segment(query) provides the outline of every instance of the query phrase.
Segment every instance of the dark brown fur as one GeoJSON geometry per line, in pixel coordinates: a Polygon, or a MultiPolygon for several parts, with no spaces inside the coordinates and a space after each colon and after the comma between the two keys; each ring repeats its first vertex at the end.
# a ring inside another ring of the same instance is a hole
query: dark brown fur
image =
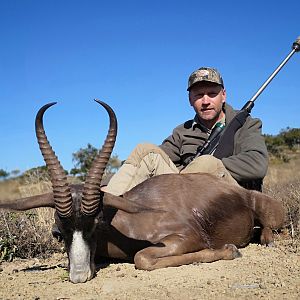
{"type": "MultiPolygon", "coordinates": [[[[112,217],[108,218],[109,213],[104,213],[104,218],[108,227],[104,241],[101,237],[98,242],[102,245],[106,243],[107,252],[95,254],[128,259],[132,256],[138,268],[150,270],[157,268],[184,264],[193,262],[212,261],[219,259],[231,259],[239,255],[235,247],[243,247],[248,244],[252,237],[254,224],[259,224],[263,227],[262,234],[262,243],[268,245],[273,243],[272,230],[280,228],[284,221],[284,211],[281,203],[260,192],[250,191],[240,187],[230,185],[211,175],[198,173],[198,174],[163,175],[151,178],[119,197],[106,193],[103,200],[104,204],[118,209],[112,217]],[[139,251],[142,241],[147,241],[149,246],[139,251]],[[119,240],[112,239],[119,234],[119,240]],[[126,243],[132,243],[128,249],[126,243]],[[193,255],[187,253],[198,253],[193,255]]],[[[109,211],[106,206],[104,212],[109,211]]]]}

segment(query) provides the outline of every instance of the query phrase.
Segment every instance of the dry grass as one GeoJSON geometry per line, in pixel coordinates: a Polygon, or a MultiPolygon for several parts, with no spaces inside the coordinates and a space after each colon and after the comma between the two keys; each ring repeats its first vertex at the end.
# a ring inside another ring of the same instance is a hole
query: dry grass
{"type": "MultiPolygon", "coordinates": [[[[300,158],[299,158],[291,160],[287,163],[281,162],[276,162],[270,165],[267,176],[266,177],[264,181],[264,185],[270,186],[275,185],[277,185],[277,183],[283,184],[287,184],[291,182],[293,182],[298,179],[300,180],[300,158]]],[[[300,156],[299,154],[298,157],[300,156]]]]}
{"type": "MultiPolygon", "coordinates": [[[[54,222],[53,213],[53,209],[47,208],[40,208],[24,212],[11,212],[0,210],[0,260],[10,260],[14,256],[25,258],[40,256],[47,256],[54,252],[61,251],[62,244],[60,244],[51,236],[51,229],[54,222]]],[[[275,164],[271,165],[267,176],[264,182],[264,192],[283,202],[287,212],[287,226],[290,235],[299,245],[300,234],[300,158],[292,160],[288,163],[275,164]]],[[[11,181],[0,182],[0,199],[12,200],[20,197],[24,197],[45,192],[52,188],[49,181],[42,181],[32,184],[28,183],[24,184],[16,180],[9,180],[11,181]]]]}
{"type": "MultiPolygon", "coordinates": [[[[22,212],[9,212],[4,210],[0,210],[0,260],[11,260],[14,255],[22,258],[26,258],[38,256],[47,256],[55,251],[61,251],[61,245],[52,238],[51,232],[51,228],[54,222],[54,211],[50,208],[40,208],[22,212]]],[[[20,185],[16,180],[4,182],[1,183],[1,199],[14,199],[20,197],[25,197],[46,192],[51,189],[51,185],[49,181],[32,184],[20,185]]]]}
{"type": "Polygon", "coordinates": [[[264,192],[272,196],[282,202],[286,211],[286,228],[280,238],[284,253],[299,253],[300,247],[300,161],[299,156],[287,163],[279,163],[271,164],[267,175],[264,181],[264,192]]]}
{"type": "Polygon", "coordinates": [[[276,199],[280,200],[283,204],[286,210],[287,214],[286,218],[287,222],[287,226],[290,231],[292,238],[300,239],[300,159],[298,158],[287,163],[283,163],[271,165],[269,169],[268,173],[264,181],[264,192],[272,196],[276,199]]]}
{"type": "Polygon", "coordinates": [[[5,181],[0,182],[0,200],[8,199],[8,200],[16,198],[21,197],[20,190],[19,191],[20,184],[18,180],[7,180],[5,181]]]}

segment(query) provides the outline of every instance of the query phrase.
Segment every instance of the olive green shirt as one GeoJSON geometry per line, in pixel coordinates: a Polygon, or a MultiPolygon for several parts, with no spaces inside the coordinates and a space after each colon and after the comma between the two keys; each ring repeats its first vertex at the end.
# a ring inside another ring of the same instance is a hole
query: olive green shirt
{"type": "MultiPolygon", "coordinates": [[[[236,131],[234,138],[234,148],[233,155],[221,159],[225,167],[238,182],[249,181],[259,179],[263,179],[266,174],[268,166],[268,154],[264,139],[261,132],[262,124],[260,120],[249,116],[243,126],[236,131]]],[[[196,115],[195,118],[187,121],[174,129],[172,135],[165,139],[160,147],[170,158],[179,169],[181,169],[186,165],[185,162],[195,155],[198,147],[203,145],[208,138],[210,132],[201,124],[196,115]]],[[[229,123],[237,113],[230,105],[225,104],[224,110],[226,119],[225,124],[229,123]]]]}

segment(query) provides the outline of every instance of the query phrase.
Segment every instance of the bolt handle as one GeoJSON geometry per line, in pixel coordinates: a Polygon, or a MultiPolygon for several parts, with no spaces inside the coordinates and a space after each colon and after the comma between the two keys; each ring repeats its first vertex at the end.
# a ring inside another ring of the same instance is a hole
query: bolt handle
{"type": "Polygon", "coordinates": [[[300,35],[293,44],[292,48],[297,52],[299,52],[300,50],[300,35]]]}

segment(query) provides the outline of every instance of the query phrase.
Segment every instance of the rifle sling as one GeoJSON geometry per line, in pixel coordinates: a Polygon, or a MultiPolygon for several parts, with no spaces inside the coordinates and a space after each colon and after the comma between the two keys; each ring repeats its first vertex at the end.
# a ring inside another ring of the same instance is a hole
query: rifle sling
{"type": "MultiPolygon", "coordinates": [[[[226,157],[228,157],[232,155],[234,150],[234,136],[237,130],[243,126],[249,114],[246,110],[241,110],[231,121],[225,128],[222,134],[220,134],[217,138],[219,141],[213,154],[215,157],[220,159],[226,157]]],[[[211,147],[207,147],[210,148],[211,150],[211,147]]]]}

